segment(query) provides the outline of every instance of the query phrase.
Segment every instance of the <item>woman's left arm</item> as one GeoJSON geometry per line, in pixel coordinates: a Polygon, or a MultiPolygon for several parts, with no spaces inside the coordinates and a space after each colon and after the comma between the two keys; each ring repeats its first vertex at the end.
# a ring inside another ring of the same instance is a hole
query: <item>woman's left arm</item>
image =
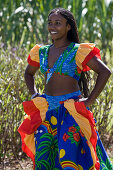
{"type": "Polygon", "coordinates": [[[94,87],[94,88],[89,96],[84,102],[85,105],[88,106],[89,106],[94,103],[94,102],[101,92],[106,84],[107,81],[110,76],[111,72],[107,66],[99,59],[95,56],[96,57],[94,57],[87,63],[87,67],[88,66],[94,71],[98,74],[96,81],[96,83],[94,87]]]}

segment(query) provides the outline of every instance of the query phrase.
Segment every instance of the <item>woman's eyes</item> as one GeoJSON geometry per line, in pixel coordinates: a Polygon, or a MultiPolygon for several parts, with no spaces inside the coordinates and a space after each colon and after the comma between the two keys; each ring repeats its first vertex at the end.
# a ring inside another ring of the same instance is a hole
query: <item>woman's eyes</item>
{"type": "Polygon", "coordinates": [[[48,22],[48,25],[51,25],[51,22],[48,22]]]}
{"type": "Polygon", "coordinates": [[[57,20],[56,25],[60,25],[62,23],[58,21],[57,20]]]}
{"type": "Polygon", "coordinates": [[[51,25],[49,26],[54,25],[61,25],[61,22],[57,21],[55,23],[49,22],[48,21],[48,25],[51,25]]]}

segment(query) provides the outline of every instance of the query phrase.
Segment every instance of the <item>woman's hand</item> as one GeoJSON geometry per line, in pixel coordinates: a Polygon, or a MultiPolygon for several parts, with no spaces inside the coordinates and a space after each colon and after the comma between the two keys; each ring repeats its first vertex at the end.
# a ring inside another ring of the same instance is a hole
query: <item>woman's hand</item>
{"type": "Polygon", "coordinates": [[[86,107],[90,107],[91,103],[92,104],[88,98],[82,98],[78,99],[78,102],[84,102],[84,103],[86,107]]]}
{"type": "Polygon", "coordinates": [[[31,97],[31,99],[33,99],[37,97],[40,97],[40,93],[34,93],[31,97]]]}
{"type": "Polygon", "coordinates": [[[74,99],[75,102],[84,102],[85,106],[88,107],[91,105],[88,98],[81,98],[77,99],[74,99]]]}

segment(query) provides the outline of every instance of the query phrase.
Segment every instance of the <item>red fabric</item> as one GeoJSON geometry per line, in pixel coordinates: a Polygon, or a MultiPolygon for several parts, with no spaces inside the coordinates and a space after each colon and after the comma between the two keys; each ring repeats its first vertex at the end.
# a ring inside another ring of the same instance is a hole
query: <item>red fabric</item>
{"type": "Polygon", "coordinates": [[[24,141],[24,140],[26,136],[26,134],[22,132],[18,129],[19,134],[20,132],[22,143],[22,147],[23,153],[24,151],[27,155],[27,156],[31,158],[33,162],[33,169],[35,170],[35,156],[27,146],[24,141]]]}
{"type": "Polygon", "coordinates": [[[95,123],[94,119],[93,114],[90,110],[87,110],[84,104],[84,102],[75,102],[74,104],[77,111],[79,113],[89,120],[90,125],[91,127],[92,135],[90,139],[90,143],[91,142],[95,152],[96,156],[97,162],[95,166],[96,170],[99,170],[100,169],[100,165],[97,157],[96,150],[97,138],[97,134],[95,128],[95,123]]]}
{"type": "Polygon", "coordinates": [[[31,59],[30,54],[27,59],[28,64],[35,67],[40,67],[40,63],[37,62],[32,60],[31,59]]]}
{"type": "Polygon", "coordinates": [[[41,116],[40,118],[40,113],[39,109],[37,109],[33,102],[34,101],[26,101],[28,102],[23,102],[23,104],[24,110],[27,115],[30,115],[30,119],[26,118],[20,126],[18,130],[23,132],[24,133],[28,134],[28,135],[33,133],[33,132],[37,130],[37,128],[41,125],[42,121],[41,116]]]}
{"type": "Polygon", "coordinates": [[[38,109],[34,104],[32,100],[28,101],[23,102],[23,105],[24,111],[27,115],[31,115],[32,113],[33,112],[37,110],[40,111],[38,109]]]}
{"type": "Polygon", "coordinates": [[[30,120],[27,118],[25,119],[18,129],[19,133],[20,131],[28,135],[32,134],[33,132],[37,130],[37,128],[41,125],[42,121],[40,116],[39,113],[41,112],[34,112],[31,117],[31,120],[30,120]]]}
{"type": "Polygon", "coordinates": [[[42,123],[42,119],[41,118],[39,109],[34,105],[33,101],[25,101],[27,102],[23,102],[23,104],[24,110],[27,115],[30,115],[30,119],[26,118],[23,122],[18,129],[19,134],[20,132],[22,143],[22,147],[23,153],[24,151],[27,155],[28,156],[32,159],[34,168],[32,169],[35,169],[35,156],[27,146],[24,141],[24,140],[26,136],[26,135],[30,135],[30,134],[34,133],[41,124],[42,123]]]}
{"type": "Polygon", "coordinates": [[[98,48],[94,47],[92,51],[87,55],[85,59],[82,63],[83,68],[82,72],[83,70],[85,72],[90,70],[90,68],[86,65],[88,62],[89,61],[95,56],[100,59],[101,59],[100,52],[100,50],[98,48]]]}

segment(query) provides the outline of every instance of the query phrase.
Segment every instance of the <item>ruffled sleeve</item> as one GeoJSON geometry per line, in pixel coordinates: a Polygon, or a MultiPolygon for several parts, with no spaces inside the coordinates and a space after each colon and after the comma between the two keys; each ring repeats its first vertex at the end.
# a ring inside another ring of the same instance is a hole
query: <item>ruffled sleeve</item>
{"type": "Polygon", "coordinates": [[[83,43],[79,45],[76,56],[76,63],[80,70],[85,71],[83,72],[88,71],[91,69],[86,65],[94,56],[95,56],[100,59],[101,59],[100,52],[100,50],[94,46],[96,45],[92,43],[83,43]]]}
{"type": "Polygon", "coordinates": [[[39,54],[39,50],[41,46],[37,44],[31,49],[31,50],[29,55],[27,59],[28,64],[35,67],[40,67],[39,54]]]}

